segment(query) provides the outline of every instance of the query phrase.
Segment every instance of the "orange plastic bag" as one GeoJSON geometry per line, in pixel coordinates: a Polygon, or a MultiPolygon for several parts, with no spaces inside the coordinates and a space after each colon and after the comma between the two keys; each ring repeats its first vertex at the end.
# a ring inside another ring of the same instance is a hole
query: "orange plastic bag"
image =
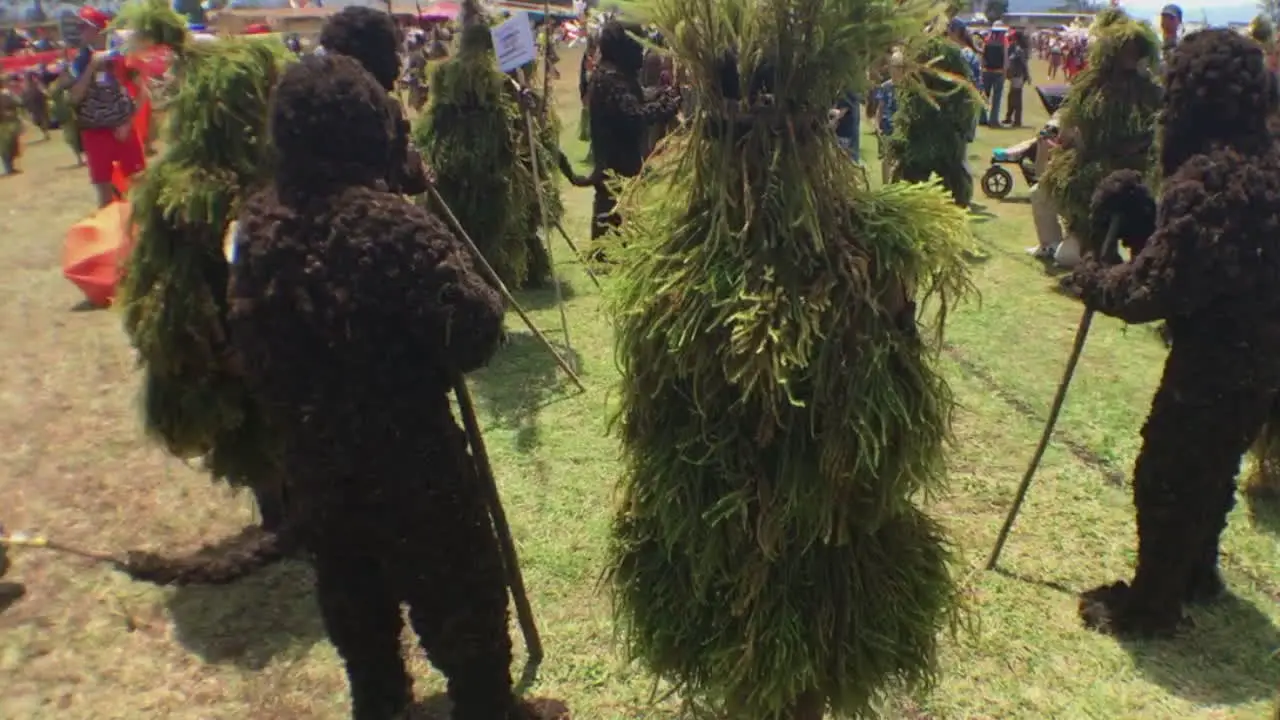
{"type": "Polygon", "coordinates": [[[132,245],[131,206],[127,201],[117,201],[99,210],[89,217],[75,224],[68,230],[65,240],[62,266],[64,276],[81,290],[88,302],[96,307],[108,307],[115,298],[117,287],[132,245]]]}

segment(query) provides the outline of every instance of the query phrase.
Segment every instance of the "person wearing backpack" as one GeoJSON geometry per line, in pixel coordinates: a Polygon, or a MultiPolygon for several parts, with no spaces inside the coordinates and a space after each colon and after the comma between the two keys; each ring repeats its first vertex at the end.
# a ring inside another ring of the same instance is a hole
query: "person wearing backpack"
{"type": "Polygon", "coordinates": [[[142,142],[133,126],[133,116],[137,106],[123,83],[124,57],[116,52],[93,52],[111,20],[111,15],[90,6],[83,6],[78,14],[84,23],[81,49],[71,68],[70,98],[80,135],[82,149],[86,157],[91,182],[97,191],[99,207],[105,207],[118,198],[112,183],[113,172],[117,165],[126,178],[140,172],[145,164],[142,142]]]}
{"type": "Polygon", "coordinates": [[[992,27],[982,52],[982,86],[989,103],[988,113],[989,127],[1000,128],[1000,115],[1008,60],[1007,37],[1007,26],[997,21],[992,27]]]}
{"type": "Polygon", "coordinates": [[[1029,55],[1030,51],[1028,39],[1025,33],[1019,32],[1011,39],[1008,55],[1008,67],[1006,75],[1010,86],[1007,108],[1003,124],[1018,128],[1023,126],[1023,92],[1024,86],[1029,79],[1029,55]]]}

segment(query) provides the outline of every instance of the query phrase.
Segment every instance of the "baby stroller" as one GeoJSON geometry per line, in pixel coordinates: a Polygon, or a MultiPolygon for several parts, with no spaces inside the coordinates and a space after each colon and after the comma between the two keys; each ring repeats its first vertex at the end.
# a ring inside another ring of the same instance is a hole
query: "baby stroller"
{"type": "Polygon", "coordinates": [[[1038,140],[1042,137],[1051,139],[1057,136],[1058,128],[1056,114],[1064,102],[1069,86],[1065,85],[1036,86],[1036,92],[1044,108],[1051,116],[1049,121],[1035,136],[1015,145],[993,150],[990,165],[982,177],[980,182],[983,192],[988,198],[1000,200],[1008,196],[1013,189],[1014,175],[1001,165],[1016,165],[1020,170],[1025,182],[1033,186],[1038,180],[1035,168],[1038,140]]]}

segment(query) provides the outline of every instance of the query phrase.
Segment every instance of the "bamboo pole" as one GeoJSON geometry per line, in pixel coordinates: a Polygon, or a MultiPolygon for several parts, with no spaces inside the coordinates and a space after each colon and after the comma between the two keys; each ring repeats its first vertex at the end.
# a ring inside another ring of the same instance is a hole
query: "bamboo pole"
{"type": "MultiPolygon", "coordinates": [[[[1074,340],[1072,349],[1054,398],[1040,439],[1017,490],[1015,497],[986,564],[986,570],[993,570],[996,566],[1009,535],[1027,495],[1032,481],[1050,441],[1063,405],[1068,390],[1090,329],[1095,310],[1086,304],[1074,340]]],[[[1121,219],[1118,215],[1111,219],[1101,256],[1106,257],[1115,247],[1121,219]]]]}

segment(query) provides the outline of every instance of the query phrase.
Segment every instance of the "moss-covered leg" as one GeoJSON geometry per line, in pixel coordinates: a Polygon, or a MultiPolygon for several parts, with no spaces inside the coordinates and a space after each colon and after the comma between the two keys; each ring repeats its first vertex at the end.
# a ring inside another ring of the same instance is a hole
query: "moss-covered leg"
{"type": "Polygon", "coordinates": [[[1220,538],[1227,525],[1227,517],[1235,503],[1235,483],[1234,478],[1229,482],[1223,482],[1211,488],[1208,505],[1218,508],[1211,519],[1201,540],[1199,550],[1193,560],[1183,601],[1190,604],[1207,604],[1220,599],[1226,592],[1226,587],[1218,568],[1220,538]]]}
{"type": "Polygon", "coordinates": [[[412,700],[412,681],[407,673],[400,649],[400,637],[403,625],[399,604],[387,585],[379,564],[371,560],[377,555],[354,552],[352,548],[322,547],[315,551],[316,586],[321,614],[329,637],[344,661],[350,687],[353,720],[387,720],[405,712],[412,700]]]}
{"type": "Polygon", "coordinates": [[[1242,392],[1233,398],[1229,396],[1221,399],[1223,416],[1230,419],[1226,422],[1215,422],[1207,441],[1222,449],[1220,464],[1213,476],[1206,479],[1209,484],[1206,494],[1205,512],[1210,516],[1190,577],[1185,597],[1185,602],[1200,604],[1217,600],[1227,591],[1218,569],[1220,538],[1227,525],[1227,517],[1235,505],[1236,475],[1240,466],[1240,458],[1253,443],[1252,439],[1260,435],[1275,412],[1276,394],[1270,391],[1242,392]]]}
{"type": "Polygon", "coordinates": [[[1174,631],[1180,622],[1183,602],[1213,598],[1223,590],[1216,566],[1218,541],[1233,502],[1234,485],[1241,458],[1261,429],[1271,405],[1271,393],[1245,390],[1208,397],[1187,390],[1196,370],[1173,356],[1143,432],[1144,444],[1135,468],[1134,492],[1139,538],[1138,564],[1132,587],[1119,583],[1089,591],[1082,599],[1081,609],[1086,625],[1119,635],[1158,635],[1174,631]]]}
{"type": "Polygon", "coordinates": [[[508,633],[507,594],[500,551],[483,504],[475,492],[435,493],[421,508],[420,537],[414,538],[405,556],[399,560],[410,575],[400,577],[409,583],[403,594],[409,605],[409,619],[430,661],[445,675],[454,720],[514,720],[518,717],[510,670],[512,643],[508,633]]]}
{"type": "Polygon", "coordinates": [[[592,247],[590,253],[592,260],[605,261],[605,256],[602,248],[595,243],[612,229],[618,226],[621,222],[621,218],[617,211],[617,200],[611,191],[604,185],[596,184],[593,203],[591,231],[592,247]]]}

